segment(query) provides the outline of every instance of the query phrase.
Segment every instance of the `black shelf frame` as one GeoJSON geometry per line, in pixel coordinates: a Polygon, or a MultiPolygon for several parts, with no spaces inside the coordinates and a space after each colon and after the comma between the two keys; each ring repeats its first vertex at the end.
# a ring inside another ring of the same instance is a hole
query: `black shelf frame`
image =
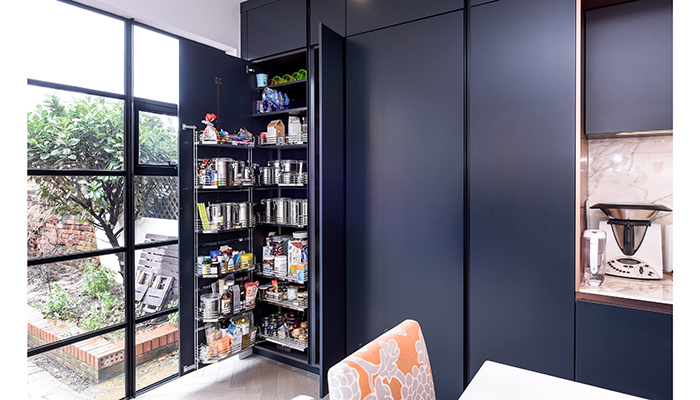
{"type": "Polygon", "coordinates": [[[252,117],[257,118],[272,116],[287,115],[291,115],[296,116],[306,114],[308,107],[297,107],[288,109],[269,112],[252,114],[252,117]]]}
{"type": "Polygon", "coordinates": [[[274,89],[278,89],[307,83],[307,78],[303,79],[295,80],[292,81],[284,82],[277,84],[272,84],[265,86],[256,88],[255,91],[261,91],[265,89],[266,88],[274,89]]]}

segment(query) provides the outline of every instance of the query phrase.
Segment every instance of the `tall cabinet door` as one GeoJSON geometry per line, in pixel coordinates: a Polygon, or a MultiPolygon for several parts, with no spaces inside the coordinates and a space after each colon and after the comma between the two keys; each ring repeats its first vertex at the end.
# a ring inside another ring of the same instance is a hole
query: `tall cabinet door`
{"type": "Polygon", "coordinates": [[[463,321],[464,305],[464,116],[465,112],[464,61],[464,12],[461,10],[346,38],[346,115],[347,325],[347,349],[350,354],[407,318],[420,322],[428,350],[437,398],[458,398],[463,391],[464,333],[463,321]]]}
{"type": "Polygon", "coordinates": [[[346,356],[345,346],[346,328],[345,247],[345,93],[344,85],[345,72],[345,39],[324,25],[319,24],[319,111],[318,128],[319,170],[318,183],[319,187],[318,242],[319,253],[320,335],[320,364],[321,398],[328,393],[327,370],[346,356]]]}
{"type": "Polygon", "coordinates": [[[194,270],[195,272],[194,181],[193,135],[192,129],[182,129],[182,125],[196,125],[198,130],[203,129],[202,121],[208,113],[215,113],[224,127],[241,127],[250,126],[251,114],[250,95],[254,77],[246,73],[246,62],[209,47],[182,39],[180,43],[179,118],[180,125],[179,146],[179,230],[180,324],[180,368],[182,374],[193,371],[196,363],[195,350],[195,310],[196,304],[194,270]],[[217,87],[217,79],[222,83],[217,87]]]}
{"type": "Polygon", "coordinates": [[[569,379],[574,377],[574,356],[575,188],[576,167],[575,146],[575,84],[576,0],[501,0],[470,8],[469,122],[468,141],[469,223],[469,268],[468,284],[469,368],[470,380],[486,359],[569,379]]]}

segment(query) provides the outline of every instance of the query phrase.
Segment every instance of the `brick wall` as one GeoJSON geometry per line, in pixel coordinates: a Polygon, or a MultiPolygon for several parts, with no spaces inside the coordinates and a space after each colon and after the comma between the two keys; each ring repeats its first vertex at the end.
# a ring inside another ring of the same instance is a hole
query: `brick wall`
{"type": "MultiPolygon", "coordinates": [[[[65,346],[53,351],[44,354],[59,362],[82,375],[90,377],[94,382],[100,382],[120,374],[124,371],[124,341],[110,342],[100,337],[96,337],[71,345],[65,346]]],[[[136,361],[137,365],[177,350],[179,346],[179,333],[177,325],[168,324],[143,333],[139,333],[136,338],[136,361]]],[[[59,321],[44,318],[39,311],[29,307],[28,312],[27,336],[29,346],[34,347],[60,340],[61,336],[59,321]]]]}
{"type": "Polygon", "coordinates": [[[27,227],[28,231],[27,242],[27,258],[33,258],[84,251],[97,250],[97,243],[93,226],[73,219],[61,220],[58,215],[53,214],[50,206],[44,201],[30,193],[28,199],[27,227]]]}

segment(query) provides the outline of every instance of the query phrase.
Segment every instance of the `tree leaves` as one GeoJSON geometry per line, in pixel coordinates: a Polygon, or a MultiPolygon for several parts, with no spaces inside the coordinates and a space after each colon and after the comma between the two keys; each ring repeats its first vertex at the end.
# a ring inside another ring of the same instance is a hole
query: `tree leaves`
{"type": "MultiPolygon", "coordinates": [[[[87,96],[64,101],[54,94],[50,94],[27,115],[27,168],[58,170],[65,169],[106,170],[123,170],[125,156],[123,102],[95,96],[87,96]]],[[[64,218],[73,217],[93,225],[104,232],[113,246],[119,246],[118,235],[123,231],[119,224],[124,209],[124,178],[111,176],[78,177],[74,176],[37,176],[33,177],[38,187],[37,194],[52,205],[55,213],[64,218]]],[[[140,147],[141,162],[155,162],[177,158],[177,130],[164,124],[157,114],[140,113],[140,137],[146,145],[140,147]]],[[[138,193],[157,193],[159,189],[154,181],[138,179],[136,191],[137,210],[143,207],[146,198],[138,193]]],[[[177,193],[167,193],[171,196],[177,193]]]]}

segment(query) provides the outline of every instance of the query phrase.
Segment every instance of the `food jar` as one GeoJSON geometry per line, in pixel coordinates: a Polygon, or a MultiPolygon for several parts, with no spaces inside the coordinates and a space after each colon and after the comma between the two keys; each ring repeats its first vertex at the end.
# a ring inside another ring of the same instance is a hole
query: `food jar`
{"type": "Polygon", "coordinates": [[[288,205],[290,198],[281,197],[273,199],[274,223],[281,224],[288,224],[289,215],[288,214],[289,210],[288,205]]]}
{"type": "Polygon", "coordinates": [[[293,285],[289,285],[287,289],[287,299],[290,300],[295,300],[297,296],[298,287],[293,285]]]}
{"type": "Polygon", "coordinates": [[[272,286],[269,284],[263,284],[265,285],[260,285],[258,289],[258,295],[261,300],[266,298],[267,294],[267,290],[272,286]]]}
{"type": "Polygon", "coordinates": [[[203,317],[206,318],[218,318],[219,314],[219,302],[221,295],[217,293],[209,293],[201,296],[200,299],[202,303],[203,317]]]}
{"type": "Polygon", "coordinates": [[[216,186],[226,186],[230,185],[230,165],[234,160],[230,158],[221,157],[217,158],[212,158],[212,162],[214,163],[214,168],[216,172],[216,180],[215,182],[216,186]]]}
{"type": "Polygon", "coordinates": [[[263,185],[273,185],[274,183],[274,170],[272,167],[268,166],[264,166],[259,168],[260,184],[263,185]]]}
{"type": "Polygon", "coordinates": [[[237,223],[238,221],[239,226],[244,228],[253,226],[253,207],[252,203],[248,202],[240,202],[242,203],[237,203],[238,207],[238,218],[237,223]]]}
{"type": "Polygon", "coordinates": [[[241,265],[240,269],[243,270],[249,269],[253,267],[254,265],[253,258],[253,254],[251,253],[244,253],[240,255],[241,265]]]}
{"type": "Polygon", "coordinates": [[[273,273],[275,269],[274,265],[275,256],[271,255],[265,255],[263,258],[262,272],[267,273],[273,273]]]}
{"type": "Polygon", "coordinates": [[[288,274],[287,260],[287,256],[283,255],[278,255],[280,256],[275,256],[274,262],[276,275],[280,275],[285,276],[288,274]]]}
{"type": "Polygon", "coordinates": [[[212,230],[219,230],[224,229],[224,222],[225,214],[222,203],[210,203],[209,207],[209,211],[210,225],[212,230]]]}
{"type": "Polygon", "coordinates": [[[269,323],[267,328],[266,335],[271,336],[275,336],[278,327],[279,321],[279,319],[273,315],[272,314],[269,318],[269,323]]]}
{"type": "Polygon", "coordinates": [[[223,208],[224,216],[224,229],[234,229],[236,222],[238,218],[238,208],[236,203],[228,202],[226,203],[221,203],[223,208]]]}
{"type": "Polygon", "coordinates": [[[301,225],[300,211],[301,213],[301,199],[290,199],[287,204],[288,212],[288,218],[287,223],[291,225],[301,225]]]}
{"type": "Polygon", "coordinates": [[[267,334],[267,332],[269,328],[270,323],[270,319],[268,315],[267,317],[263,317],[260,324],[260,329],[263,334],[267,334]]]}

